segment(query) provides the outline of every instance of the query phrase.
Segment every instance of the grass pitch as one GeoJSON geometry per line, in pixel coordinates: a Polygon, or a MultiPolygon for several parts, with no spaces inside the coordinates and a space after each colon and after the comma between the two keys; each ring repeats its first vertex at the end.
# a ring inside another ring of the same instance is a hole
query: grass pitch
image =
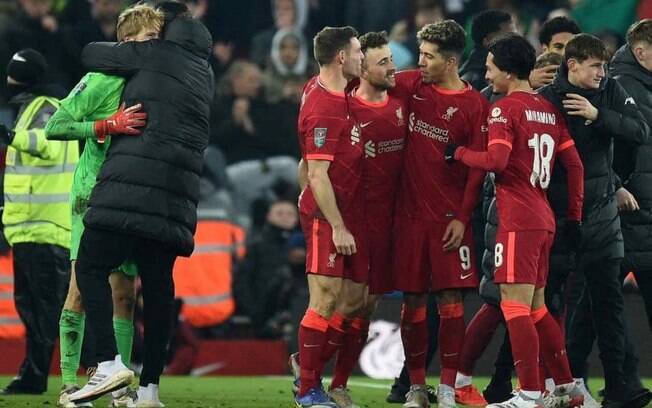
{"type": "MultiPolygon", "coordinates": [[[[169,408],[289,408],[294,407],[291,389],[291,377],[163,377],[161,383],[161,401],[169,408]]],[[[398,405],[385,403],[385,398],[392,381],[374,380],[364,377],[353,377],[349,383],[352,397],[357,404],[365,408],[390,407],[401,407],[398,405]]],[[[60,377],[50,377],[48,393],[38,396],[22,396],[0,397],[0,408],[37,407],[56,407],[60,382],[60,377]]],[[[477,377],[473,381],[481,390],[487,384],[488,378],[477,377]]],[[[106,396],[94,402],[94,407],[106,407],[109,400],[106,396]]],[[[602,380],[595,379],[590,382],[591,389],[596,390],[602,387],[602,380]]],[[[9,382],[11,377],[0,377],[0,388],[9,382]]],[[[438,378],[429,378],[429,384],[438,384],[438,378]]],[[[652,388],[652,379],[647,379],[646,385],[652,388]]]]}

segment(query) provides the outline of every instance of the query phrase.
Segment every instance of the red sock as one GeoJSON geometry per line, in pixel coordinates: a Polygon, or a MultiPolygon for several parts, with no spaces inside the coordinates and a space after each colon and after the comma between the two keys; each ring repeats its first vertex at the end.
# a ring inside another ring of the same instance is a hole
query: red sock
{"type": "Polygon", "coordinates": [[[464,342],[460,356],[459,367],[458,371],[465,375],[469,376],[473,373],[475,364],[484,352],[491,340],[495,331],[502,320],[502,314],[499,308],[484,303],[467,326],[465,334],[464,342]]]}
{"type": "Polygon", "coordinates": [[[530,315],[530,306],[518,302],[502,300],[501,306],[506,322],[508,328],[515,368],[517,373],[521,389],[525,391],[539,391],[540,387],[539,382],[539,369],[538,365],[539,349],[538,336],[534,324],[530,315]]]}
{"type": "Polygon", "coordinates": [[[299,358],[301,367],[299,396],[303,396],[311,389],[317,387],[321,373],[321,358],[323,346],[326,338],[325,334],[328,327],[328,321],[312,309],[308,309],[305,314],[301,322],[298,333],[299,349],[299,358]]]}
{"type": "Polygon", "coordinates": [[[556,385],[567,384],[573,382],[573,378],[570,369],[565,347],[564,339],[560,328],[558,324],[547,310],[548,309],[544,306],[532,312],[532,318],[538,334],[542,357],[546,366],[556,385]]]}
{"type": "Polygon", "coordinates": [[[428,335],[427,331],[426,314],[426,307],[424,306],[414,309],[410,309],[403,305],[401,320],[401,335],[406,357],[406,362],[411,383],[414,385],[425,385],[425,372],[427,344],[428,335]]]}
{"type": "Polygon", "coordinates": [[[440,383],[454,388],[456,376],[459,366],[459,360],[464,341],[465,334],[464,313],[463,303],[455,303],[437,306],[440,317],[439,339],[441,368],[440,383]]]}
{"type": "Polygon", "coordinates": [[[344,338],[344,343],[338,354],[335,367],[333,379],[330,386],[331,389],[342,387],[346,388],[348,379],[356,365],[360,355],[367,341],[369,325],[369,319],[357,318],[353,318],[344,338]]]}
{"type": "Polygon", "coordinates": [[[328,327],[326,331],[326,340],[323,347],[321,359],[322,363],[322,369],[330,361],[333,356],[342,346],[347,329],[349,325],[349,319],[346,319],[342,314],[335,312],[328,321],[328,327]]]}

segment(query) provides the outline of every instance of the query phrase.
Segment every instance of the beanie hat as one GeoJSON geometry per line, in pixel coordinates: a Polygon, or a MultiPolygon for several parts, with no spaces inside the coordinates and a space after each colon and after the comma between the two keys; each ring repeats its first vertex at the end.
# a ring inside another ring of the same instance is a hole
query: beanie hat
{"type": "Polygon", "coordinates": [[[41,81],[47,69],[47,64],[45,59],[42,54],[32,49],[24,49],[14,54],[7,67],[7,75],[18,82],[31,86],[41,81]]]}

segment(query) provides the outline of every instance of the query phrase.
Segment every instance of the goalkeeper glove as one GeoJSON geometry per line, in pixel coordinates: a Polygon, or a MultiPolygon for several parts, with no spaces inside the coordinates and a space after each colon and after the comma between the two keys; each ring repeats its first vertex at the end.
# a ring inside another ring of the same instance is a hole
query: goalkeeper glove
{"type": "Polygon", "coordinates": [[[114,135],[120,134],[138,136],[141,132],[137,128],[145,126],[147,115],[145,112],[140,112],[141,104],[138,104],[125,109],[125,104],[122,103],[118,111],[108,118],[94,122],[94,129],[98,142],[103,143],[109,134],[114,135]]]}

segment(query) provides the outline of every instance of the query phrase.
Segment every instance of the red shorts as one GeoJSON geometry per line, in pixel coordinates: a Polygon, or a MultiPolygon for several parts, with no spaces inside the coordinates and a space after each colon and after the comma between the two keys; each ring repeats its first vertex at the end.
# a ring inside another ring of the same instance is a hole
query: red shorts
{"type": "Polygon", "coordinates": [[[394,281],[392,271],[392,250],[391,229],[389,226],[386,230],[379,231],[375,230],[369,231],[369,281],[368,285],[370,294],[384,294],[394,291],[394,281]]]}
{"type": "Polygon", "coordinates": [[[504,231],[497,230],[494,264],[495,262],[495,283],[510,283],[533,284],[537,288],[545,287],[548,274],[550,250],[554,239],[554,233],[546,230],[504,231]]]}
{"type": "Polygon", "coordinates": [[[349,231],[353,234],[356,244],[357,253],[350,256],[339,255],[332,240],[332,229],[329,223],[324,219],[314,217],[301,214],[300,220],[306,243],[306,273],[345,278],[361,283],[368,283],[369,261],[368,244],[362,227],[349,227],[349,231]]]}
{"type": "Polygon", "coordinates": [[[419,293],[435,292],[446,289],[476,288],[478,284],[472,231],[471,227],[467,226],[461,245],[458,249],[448,252],[444,251],[442,238],[448,224],[405,218],[396,218],[394,228],[394,273],[395,289],[406,292],[419,293]]]}

